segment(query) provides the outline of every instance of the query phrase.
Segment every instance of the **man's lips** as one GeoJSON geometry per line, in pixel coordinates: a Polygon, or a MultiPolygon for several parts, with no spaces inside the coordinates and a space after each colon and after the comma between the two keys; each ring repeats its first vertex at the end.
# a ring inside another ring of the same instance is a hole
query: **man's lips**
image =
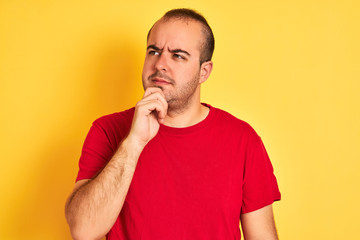
{"type": "Polygon", "coordinates": [[[163,85],[168,84],[172,84],[170,82],[164,79],[155,77],[156,78],[152,78],[152,82],[156,83],[157,84],[165,84],[163,85]]]}

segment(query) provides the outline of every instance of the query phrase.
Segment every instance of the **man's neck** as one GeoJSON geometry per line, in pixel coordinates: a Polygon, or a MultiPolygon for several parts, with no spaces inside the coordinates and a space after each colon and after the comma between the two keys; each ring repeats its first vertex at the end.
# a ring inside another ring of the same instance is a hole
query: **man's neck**
{"type": "Polygon", "coordinates": [[[168,114],[165,118],[164,126],[165,125],[171,127],[182,128],[191,126],[196,124],[200,122],[206,118],[209,113],[210,109],[199,102],[198,103],[198,104],[190,106],[190,107],[183,111],[172,111],[168,112],[168,114]]]}

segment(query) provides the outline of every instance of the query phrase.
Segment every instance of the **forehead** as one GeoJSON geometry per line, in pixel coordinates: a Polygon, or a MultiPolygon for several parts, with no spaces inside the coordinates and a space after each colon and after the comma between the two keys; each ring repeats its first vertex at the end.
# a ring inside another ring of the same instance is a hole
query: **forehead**
{"type": "Polygon", "coordinates": [[[165,20],[161,19],[152,27],[148,40],[148,45],[155,45],[160,48],[167,47],[171,49],[182,49],[186,50],[199,51],[203,40],[202,27],[200,23],[193,20],[179,20],[175,19],[165,20]]]}

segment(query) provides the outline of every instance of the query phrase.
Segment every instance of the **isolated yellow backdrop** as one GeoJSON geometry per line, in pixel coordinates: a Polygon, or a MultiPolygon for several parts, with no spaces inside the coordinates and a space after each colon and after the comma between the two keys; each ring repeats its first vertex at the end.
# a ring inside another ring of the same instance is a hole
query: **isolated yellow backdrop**
{"type": "Polygon", "coordinates": [[[282,201],[273,204],[280,239],[354,239],[358,236],[359,220],[360,120],[360,66],[359,1],[341,0],[299,0],[181,1],[107,1],[86,0],[10,1],[1,0],[0,5],[0,149],[1,156],[0,179],[0,239],[71,239],[64,217],[64,202],[73,186],[77,171],[77,164],[83,141],[93,120],[103,115],[132,107],[142,95],[141,72],[145,51],[147,30],[164,12],[174,7],[191,7],[204,14],[212,27],[216,38],[213,73],[203,87],[202,100],[228,111],[251,124],[262,137],[273,163],[282,194],[282,201]]]}

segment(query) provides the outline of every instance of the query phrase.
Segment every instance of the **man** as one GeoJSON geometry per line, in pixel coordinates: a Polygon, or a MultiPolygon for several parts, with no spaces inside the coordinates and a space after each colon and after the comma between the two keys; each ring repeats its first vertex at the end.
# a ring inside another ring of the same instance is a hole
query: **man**
{"type": "Polygon", "coordinates": [[[66,204],[66,217],[74,239],[100,239],[106,235],[108,239],[240,239],[239,219],[240,219],[245,239],[277,239],[271,203],[281,198],[270,161],[259,137],[248,124],[219,109],[200,102],[200,85],[207,80],[212,70],[213,64],[211,60],[214,47],[214,40],[212,32],[205,19],[193,10],[185,9],[176,9],[168,12],[154,24],[148,35],[146,56],[143,69],[142,79],[145,92],[143,98],[137,103],[135,108],[103,117],[95,121],[85,141],[79,164],[80,168],[75,187],[66,204]]]}

